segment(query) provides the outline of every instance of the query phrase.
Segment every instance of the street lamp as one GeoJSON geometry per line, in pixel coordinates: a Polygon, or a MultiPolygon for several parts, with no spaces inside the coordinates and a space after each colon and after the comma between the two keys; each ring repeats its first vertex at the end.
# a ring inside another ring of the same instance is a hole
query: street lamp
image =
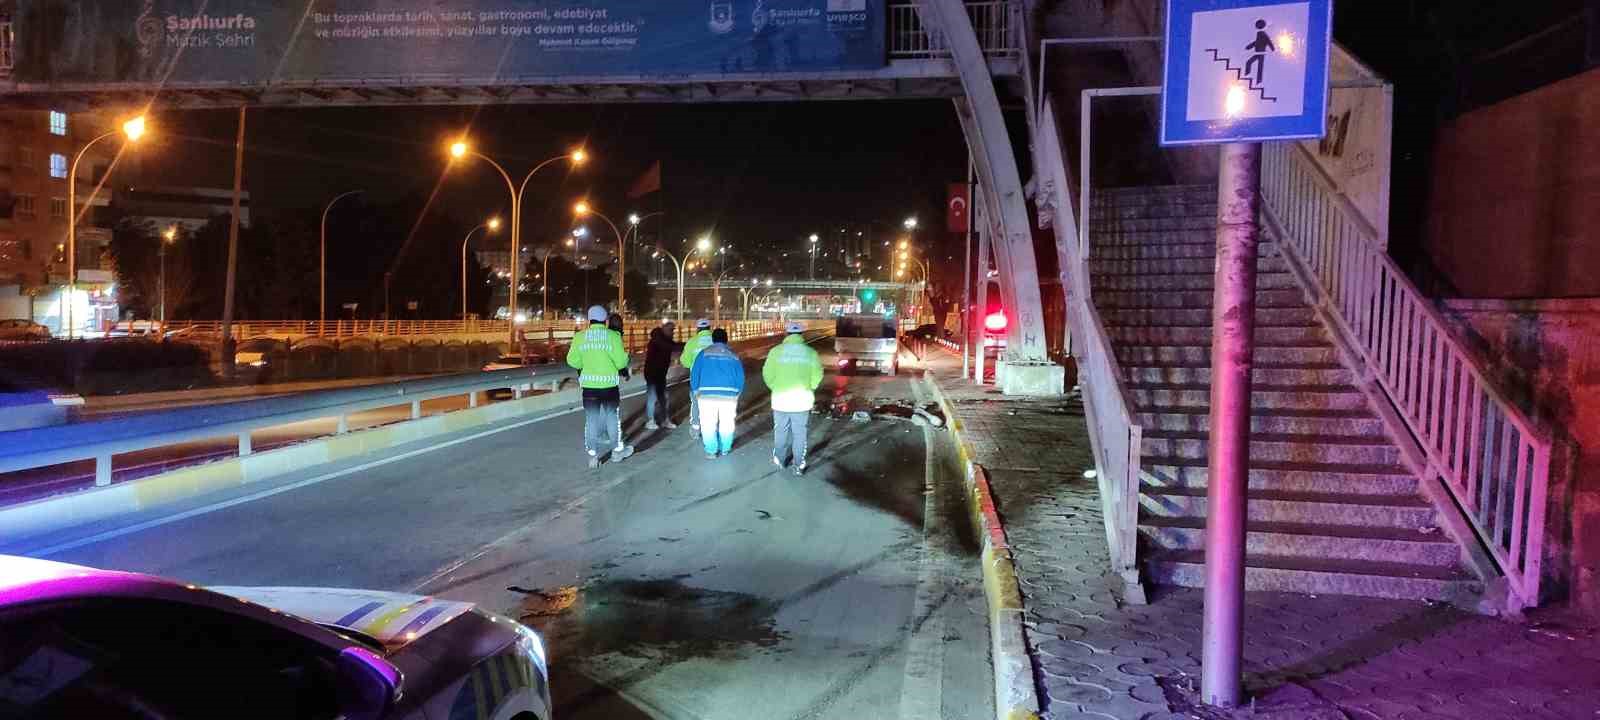
{"type": "Polygon", "coordinates": [[[918,226],[918,220],[913,216],[904,220],[902,224],[905,229],[910,230],[915,230],[918,226]]]}
{"type": "Polygon", "coordinates": [[[345,192],[332,198],[326,206],[322,214],[320,223],[319,298],[319,335],[321,324],[325,322],[326,296],[326,226],[328,215],[334,204],[344,197],[352,196],[365,191],[358,189],[345,192]]]}
{"type": "MultiPolygon", "coordinates": [[[[585,201],[578,201],[573,208],[575,216],[581,217],[591,214],[603,220],[612,230],[617,240],[618,274],[618,302],[617,311],[626,315],[625,296],[625,275],[626,271],[625,248],[625,236],[607,216],[596,210],[585,201]]],[[[633,226],[637,226],[637,215],[630,215],[629,219],[634,221],[633,226]]]]}
{"type": "Polygon", "coordinates": [[[125,138],[125,145],[138,142],[146,131],[146,119],[144,115],[138,115],[122,123],[119,129],[106,132],[89,141],[80,148],[71,163],[68,175],[68,225],[67,234],[68,290],[64,304],[65,310],[64,315],[68,338],[72,339],[75,334],[75,327],[72,315],[72,309],[76,292],[77,265],[76,260],[76,227],[78,220],[76,197],[76,173],[80,161],[90,148],[100,141],[121,133],[125,138]]]}
{"type": "Polygon", "coordinates": [[[158,291],[160,299],[159,319],[164,329],[166,319],[166,303],[167,295],[165,285],[165,259],[167,246],[175,242],[177,235],[177,228],[174,224],[162,232],[162,240],[159,246],[159,270],[158,291]]]}
{"type": "MultiPolygon", "coordinates": [[[[505,182],[511,199],[511,275],[509,304],[510,316],[514,319],[517,314],[520,266],[520,234],[522,195],[533,176],[544,167],[561,160],[569,160],[574,167],[584,164],[589,159],[582,147],[548,159],[533,167],[524,177],[520,185],[514,183],[509,173],[496,161],[474,150],[464,138],[453,142],[448,149],[452,159],[459,160],[471,155],[491,165],[501,176],[505,182]]],[[[515,347],[517,339],[516,323],[512,322],[509,330],[510,344],[515,347]]]]}
{"type": "Polygon", "coordinates": [[[815,233],[809,234],[809,256],[810,254],[808,277],[811,280],[815,280],[815,261],[819,246],[819,236],[815,233]]]}
{"type": "Polygon", "coordinates": [[[461,316],[464,323],[467,319],[468,312],[467,263],[467,251],[470,238],[478,229],[486,229],[491,233],[497,231],[501,225],[498,217],[493,217],[469,230],[463,240],[461,254],[461,272],[462,304],[461,316]]]}

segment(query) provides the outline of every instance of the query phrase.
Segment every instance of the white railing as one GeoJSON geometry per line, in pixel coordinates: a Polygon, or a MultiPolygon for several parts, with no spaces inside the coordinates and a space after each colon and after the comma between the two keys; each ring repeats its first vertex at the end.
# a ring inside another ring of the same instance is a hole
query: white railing
{"type": "MultiPolygon", "coordinates": [[[[233,322],[234,337],[245,339],[265,335],[292,336],[310,336],[336,338],[368,336],[403,336],[440,334],[509,333],[509,323],[504,320],[336,320],[322,321],[291,320],[254,320],[233,322]]],[[[113,331],[130,332],[139,334],[170,333],[221,334],[221,322],[216,320],[151,322],[150,321],[120,322],[113,326],[113,331]]],[[[528,325],[539,328],[542,333],[544,325],[528,325]]]]}
{"type": "Polygon", "coordinates": [[[1315,164],[1300,143],[1267,144],[1262,169],[1265,214],[1290,258],[1305,271],[1337,327],[1352,343],[1367,371],[1386,395],[1427,457],[1428,470],[1440,479],[1525,606],[1538,604],[1551,450],[1550,438],[1495,387],[1473,357],[1452,335],[1445,321],[1378,244],[1376,232],[1315,164]]]}
{"type": "MultiPolygon", "coordinates": [[[[892,2],[889,6],[889,58],[894,59],[924,59],[950,56],[949,50],[940,33],[924,26],[915,2],[892,2]]],[[[1013,14],[1016,10],[1013,0],[984,0],[965,4],[980,46],[988,57],[1010,56],[1018,52],[1017,35],[1013,14]]]]}
{"type": "MultiPolygon", "coordinates": [[[[1092,289],[1086,246],[1080,248],[1074,229],[1059,222],[1053,226],[1062,252],[1067,293],[1068,353],[1076,360],[1087,419],[1112,566],[1130,590],[1139,585],[1137,546],[1141,469],[1142,426],[1136,422],[1135,406],[1127,392],[1125,378],[1092,297],[1092,289]]],[[[1045,101],[1040,112],[1034,158],[1063,158],[1053,102],[1045,101]]],[[[1040,184],[1054,193],[1054,207],[1070,209],[1073,202],[1064,167],[1043,169],[1057,176],[1053,182],[1040,184]]],[[[1085,203],[1077,218],[1084,228],[1092,221],[1089,203],[1085,203]]]]}

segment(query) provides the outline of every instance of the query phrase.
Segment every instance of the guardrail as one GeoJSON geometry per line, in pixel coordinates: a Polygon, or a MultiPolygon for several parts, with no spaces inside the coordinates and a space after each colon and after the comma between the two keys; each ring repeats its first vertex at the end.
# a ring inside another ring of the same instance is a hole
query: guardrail
{"type": "MultiPolygon", "coordinates": [[[[365,336],[401,336],[435,334],[509,333],[510,323],[504,320],[336,320],[325,321],[265,320],[261,321],[240,321],[233,324],[235,338],[245,338],[269,335],[341,338],[365,336]]],[[[221,334],[221,322],[214,320],[172,321],[164,323],[152,321],[122,322],[113,326],[113,331],[160,334],[178,332],[217,335],[221,334]]],[[[543,328],[545,324],[536,323],[525,325],[530,328],[543,328]]],[[[550,323],[565,326],[571,323],[550,323]]]]}
{"type": "MultiPolygon", "coordinates": [[[[941,34],[926,27],[923,23],[915,2],[894,2],[889,5],[889,58],[894,59],[926,59],[947,57],[951,54],[941,34]]],[[[984,0],[965,4],[982,50],[990,57],[1010,57],[1018,52],[1015,12],[1020,11],[1012,0],[984,0]]]]}
{"type": "Polygon", "coordinates": [[[1281,239],[1286,255],[1303,269],[1333,323],[1355,349],[1367,375],[1380,387],[1427,457],[1428,471],[1438,476],[1525,606],[1538,604],[1552,445],[1548,435],[1497,389],[1475,359],[1453,336],[1446,321],[1377,243],[1378,234],[1313,161],[1299,142],[1267,144],[1262,161],[1263,214],[1281,239]]]}
{"type": "MultiPolygon", "coordinates": [[[[190,407],[113,418],[0,433],[0,474],[93,460],[96,486],[111,485],[114,455],[221,437],[236,436],[240,456],[252,454],[251,432],[301,421],[337,418],[337,434],[348,432],[348,417],[355,413],[410,404],[410,420],[420,419],[422,402],[453,396],[467,396],[468,408],[478,406],[478,392],[509,388],[518,399],[536,383],[556,389],[563,380],[575,377],[575,372],[559,361],[530,368],[459,374],[362,387],[334,389],[221,404],[190,407]]],[[[725,326],[734,342],[781,334],[783,327],[778,321],[747,321],[725,326]]],[[[640,322],[624,335],[631,352],[644,348],[653,325],[640,322]]],[[[686,337],[694,331],[689,328],[679,336],[686,337]]]]}

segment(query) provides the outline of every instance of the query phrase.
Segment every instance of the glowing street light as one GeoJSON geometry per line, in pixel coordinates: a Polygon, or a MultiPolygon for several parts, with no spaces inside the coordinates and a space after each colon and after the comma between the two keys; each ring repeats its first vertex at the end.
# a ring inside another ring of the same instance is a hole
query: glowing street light
{"type": "Polygon", "coordinates": [[[914,217],[909,217],[902,223],[906,230],[915,230],[918,226],[918,219],[914,217]]]}
{"type": "Polygon", "coordinates": [[[75,155],[68,173],[68,194],[67,203],[68,221],[66,250],[68,266],[68,285],[65,303],[64,322],[69,340],[76,335],[72,312],[76,290],[77,269],[76,262],[76,227],[79,220],[76,199],[76,173],[79,162],[91,147],[100,141],[121,133],[125,139],[125,146],[137,143],[145,134],[147,129],[145,115],[138,115],[123,122],[118,130],[109,131],[94,138],[83,145],[75,155]]]}
{"type": "MultiPolygon", "coordinates": [[[[624,235],[610,218],[596,210],[585,201],[580,200],[573,205],[574,214],[580,217],[592,215],[604,221],[612,230],[617,242],[618,276],[618,295],[617,312],[626,313],[625,298],[625,285],[626,261],[625,254],[626,240],[624,235]]],[[[636,218],[636,214],[629,217],[636,218]]]]}
{"type": "Polygon", "coordinates": [[[165,267],[165,258],[167,246],[174,243],[177,237],[177,226],[173,224],[162,232],[162,241],[159,247],[159,269],[158,292],[160,300],[159,307],[159,320],[164,325],[166,317],[165,267]]]}
{"type": "Polygon", "coordinates": [[[496,216],[491,218],[468,231],[463,240],[461,252],[461,285],[462,289],[461,308],[461,317],[464,322],[467,318],[468,305],[467,296],[467,249],[470,238],[478,229],[486,229],[491,233],[497,231],[500,226],[500,221],[496,216]]]}

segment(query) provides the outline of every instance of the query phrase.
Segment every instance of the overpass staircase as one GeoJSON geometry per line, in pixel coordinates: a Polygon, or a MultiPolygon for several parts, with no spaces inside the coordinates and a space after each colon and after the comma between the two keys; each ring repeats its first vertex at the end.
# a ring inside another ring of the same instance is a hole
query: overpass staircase
{"type": "MultiPolygon", "coordinates": [[[[1371,399],[1363,394],[1293,274],[1276,238],[1267,237],[1260,244],[1248,490],[1247,587],[1253,589],[1440,600],[1471,598],[1482,586],[1463,564],[1460,546],[1441,527],[1439,512],[1421,492],[1417,475],[1406,468],[1371,399]]],[[[1143,431],[1139,454],[1138,542],[1146,576],[1157,584],[1203,585],[1216,201],[1216,189],[1210,185],[1108,189],[1098,193],[1091,231],[1096,254],[1089,261],[1095,307],[1099,311],[1143,431]]]]}

